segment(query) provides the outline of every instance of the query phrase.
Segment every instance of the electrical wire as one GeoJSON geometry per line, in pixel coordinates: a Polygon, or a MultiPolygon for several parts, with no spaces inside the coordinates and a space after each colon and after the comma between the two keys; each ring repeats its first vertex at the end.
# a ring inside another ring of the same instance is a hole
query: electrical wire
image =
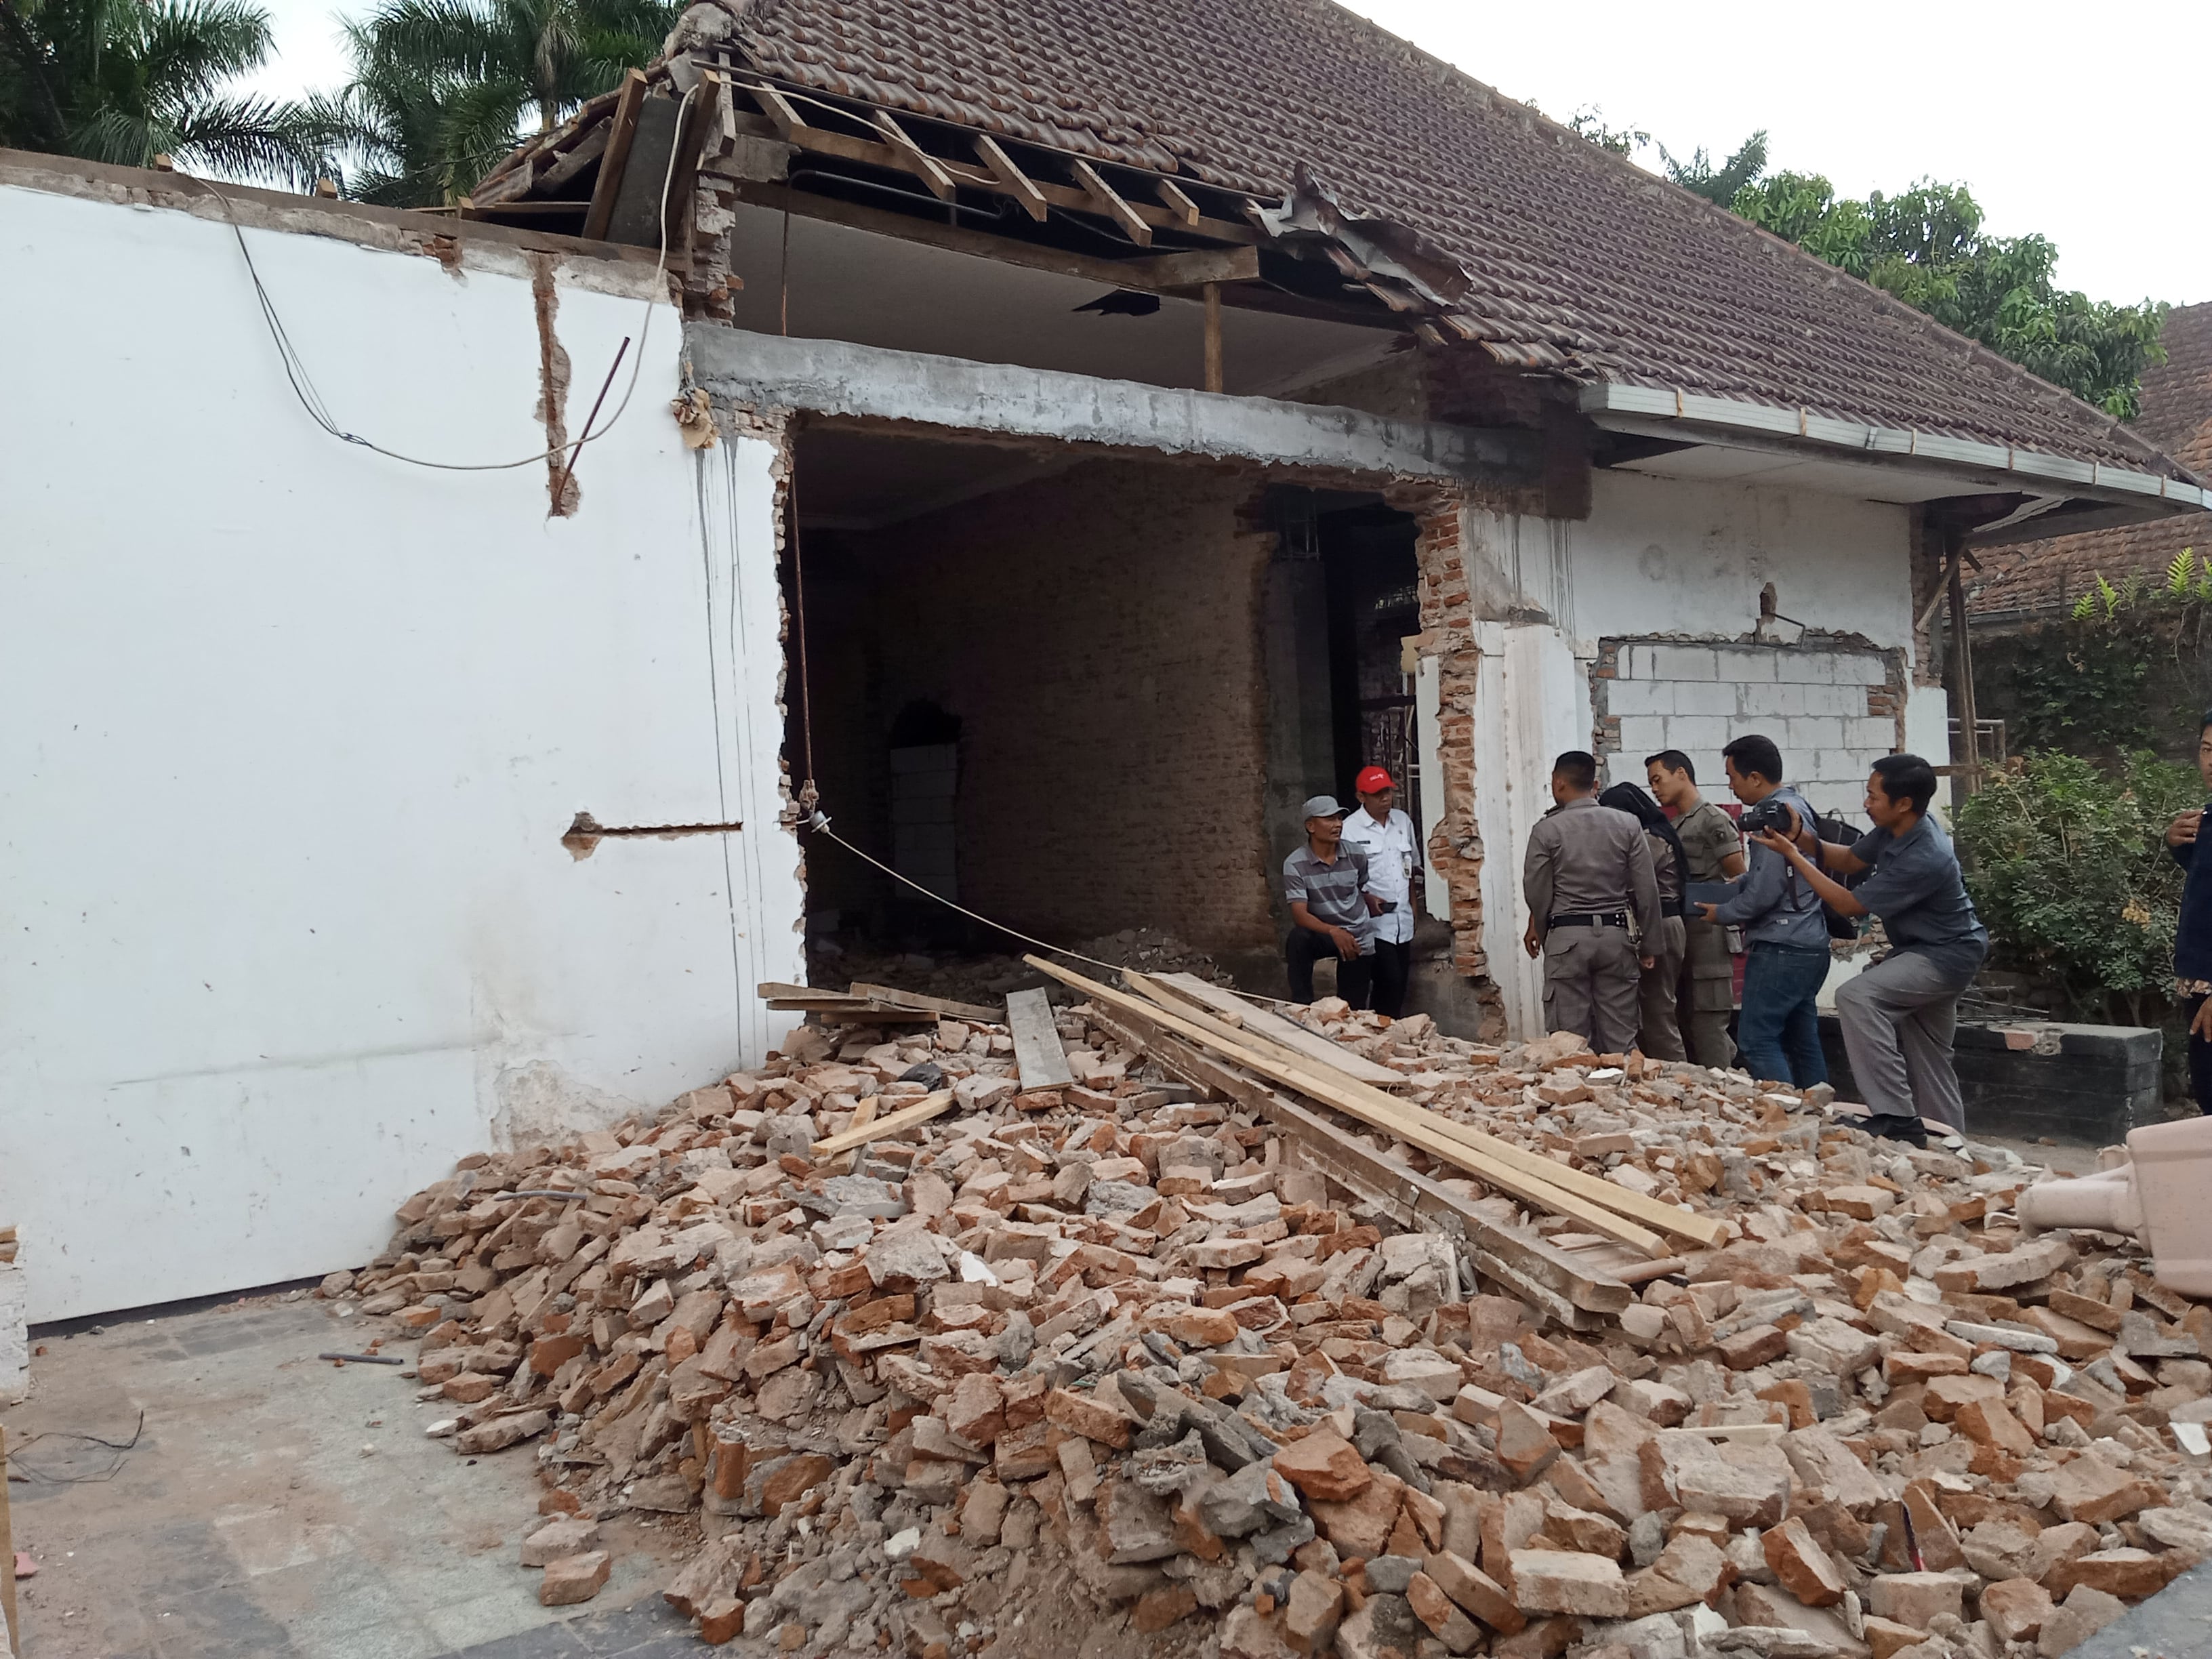
{"type": "Polygon", "coordinates": [[[1118,973],[1123,971],[1125,965],[1098,959],[1036,938],[1006,926],[945,897],[869,854],[830,830],[827,817],[817,811],[811,819],[801,820],[801,826],[836,843],[868,864],[931,899],[995,931],[1042,949],[1048,953],[1118,973]]]}
{"type": "MultiPolygon", "coordinates": [[[[433,470],[464,472],[509,471],[567,455],[570,468],[586,444],[613,429],[629,406],[641,377],[655,308],[665,302],[669,234],[667,204],[680,146],[672,144],[659,200],[658,252],[652,285],[644,301],[645,317],[639,333],[639,349],[622,398],[603,428],[592,432],[589,423],[572,450],[566,444],[553,446],[520,459],[489,463],[456,463],[405,454],[344,428],[328,408],[285,327],[246,243],[234,201],[210,180],[180,175],[220,200],[247,269],[258,304],[293,392],[314,423],[331,436],[395,460],[433,470]]],[[[688,106],[699,89],[696,84],[679,101],[675,128],[680,134],[688,106]]]]}

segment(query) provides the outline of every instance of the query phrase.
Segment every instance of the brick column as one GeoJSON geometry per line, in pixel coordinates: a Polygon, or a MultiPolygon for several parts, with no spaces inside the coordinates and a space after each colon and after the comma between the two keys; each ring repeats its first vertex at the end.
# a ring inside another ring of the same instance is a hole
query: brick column
{"type": "Polygon", "coordinates": [[[1437,740],[1443,810],[1438,820],[1426,827],[1430,867],[1444,879],[1449,895],[1454,967],[1463,975],[1486,981],[1490,971],[1482,938],[1481,874],[1485,851],[1476,812],[1473,759],[1480,654],[1475,644],[1462,537],[1463,498],[1445,487],[1405,485],[1386,493],[1390,504],[1415,516],[1418,526],[1416,549],[1424,656],[1436,659],[1440,674],[1437,740]]]}

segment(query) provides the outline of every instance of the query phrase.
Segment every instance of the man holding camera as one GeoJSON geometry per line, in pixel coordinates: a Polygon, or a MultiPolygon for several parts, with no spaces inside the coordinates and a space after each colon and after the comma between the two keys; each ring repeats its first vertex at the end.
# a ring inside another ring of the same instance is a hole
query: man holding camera
{"type": "MultiPolygon", "coordinates": [[[[1796,876],[1783,855],[1754,842],[1747,869],[1729,900],[1700,907],[1707,921],[1743,927],[1748,947],[1736,1040],[1740,1065],[1755,1079],[1782,1081],[1803,1089],[1827,1080],[1820,1037],[1816,1000],[1831,966],[1827,931],[1820,896],[1796,876]]],[[[1765,736],[1747,735],[1733,740],[1723,750],[1725,774],[1733,793],[1749,808],[1741,822],[1747,835],[1813,822],[1813,810],[1802,794],[1785,787],[1779,747],[1765,736]]]]}
{"type": "Polygon", "coordinates": [[[1987,954],[1989,939],[1966,892],[1960,867],[1948,836],[1927,811],[1937,781],[1929,763],[1912,754],[1893,754],[1875,762],[1867,784],[1865,810],[1875,828],[1848,848],[1820,841],[1808,813],[1759,836],[1759,845],[1782,858],[1827,907],[1847,917],[1872,914],[1881,918],[1893,949],[1838,989],[1836,1010],[1854,1075],[1870,1109],[1870,1133],[1924,1146],[1923,1118],[1962,1134],[1966,1124],[1952,1053],[1958,1001],[1987,954]]]}

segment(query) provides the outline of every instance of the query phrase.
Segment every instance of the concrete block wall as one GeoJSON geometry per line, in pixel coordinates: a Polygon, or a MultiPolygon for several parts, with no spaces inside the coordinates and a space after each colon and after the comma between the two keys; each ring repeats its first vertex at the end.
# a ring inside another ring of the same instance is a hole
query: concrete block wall
{"type": "Polygon", "coordinates": [[[1854,645],[1609,641],[1602,642],[1594,676],[1598,744],[1613,781],[1641,781],[1643,757],[1671,747],[1690,755],[1701,781],[1718,786],[1723,776],[1720,750],[1735,737],[1756,733],[1771,738],[1782,751],[1787,780],[1822,811],[1857,812],[1871,762],[1899,747],[1903,668],[1898,654],[1854,645]]]}

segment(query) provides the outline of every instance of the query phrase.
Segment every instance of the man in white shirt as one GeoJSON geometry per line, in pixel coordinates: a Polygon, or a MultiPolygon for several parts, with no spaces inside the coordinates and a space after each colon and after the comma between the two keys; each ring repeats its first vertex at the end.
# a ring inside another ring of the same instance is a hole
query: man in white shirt
{"type": "Polygon", "coordinates": [[[1367,860],[1369,908],[1376,913],[1370,933],[1374,941],[1371,1008],[1395,1019],[1401,1015],[1409,977],[1415,913],[1413,896],[1423,877],[1419,837],[1408,814],[1395,808],[1395,785],[1389,772],[1377,765],[1361,769],[1354,782],[1360,809],[1343,821],[1342,842],[1359,850],[1367,860]]]}

